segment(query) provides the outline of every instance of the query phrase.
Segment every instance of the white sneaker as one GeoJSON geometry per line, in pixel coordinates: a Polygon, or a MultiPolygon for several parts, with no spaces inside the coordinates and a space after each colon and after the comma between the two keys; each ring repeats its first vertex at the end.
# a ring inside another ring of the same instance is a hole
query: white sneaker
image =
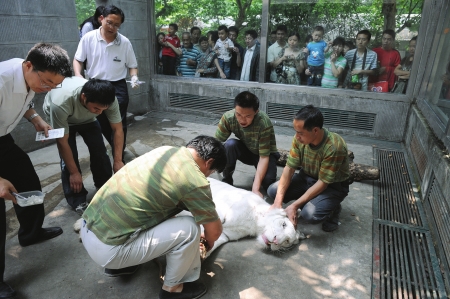
{"type": "Polygon", "coordinates": [[[75,208],[75,210],[81,217],[82,215],[88,206],[88,203],[86,202],[83,203],[77,206],[77,208],[75,208]]]}

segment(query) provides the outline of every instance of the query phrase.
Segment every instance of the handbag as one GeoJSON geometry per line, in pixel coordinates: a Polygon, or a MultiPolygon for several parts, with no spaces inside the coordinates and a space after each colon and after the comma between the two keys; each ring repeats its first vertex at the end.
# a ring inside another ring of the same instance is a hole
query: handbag
{"type": "Polygon", "coordinates": [[[407,81],[401,80],[397,80],[399,81],[396,81],[391,91],[391,93],[393,93],[404,94],[406,91],[407,81]]]}
{"type": "Polygon", "coordinates": [[[368,85],[368,89],[369,91],[378,92],[388,92],[388,81],[380,81],[373,83],[369,83],[368,85]]]}

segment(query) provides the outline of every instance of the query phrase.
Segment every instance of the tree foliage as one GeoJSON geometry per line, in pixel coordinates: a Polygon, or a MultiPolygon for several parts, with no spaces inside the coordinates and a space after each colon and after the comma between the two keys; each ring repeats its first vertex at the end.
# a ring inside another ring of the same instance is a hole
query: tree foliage
{"type": "MultiPolygon", "coordinates": [[[[384,29],[384,17],[382,11],[383,0],[345,0],[337,2],[325,0],[319,0],[315,3],[295,3],[289,0],[285,1],[273,1],[277,3],[270,6],[270,29],[275,29],[277,24],[284,23],[290,30],[299,32],[302,37],[306,37],[316,25],[324,26],[326,34],[325,38],[330,41],[337,36],[342,36],[347,39],[353,39],[358,31],[363,29],[367,29],[371,31],[375,41],[381,39],[381,34],[384,29]]],[[[396,3],[397,12],[396,17],[396,28],[389,28],[394,29],[398,32],[406,28],[412,31],[417,31],[420,23],[422,6],[424,0],[397,0],[396,3]]]]}
{"type": "MultiPolygon", "coordinates": [[[[373,44],[380,40],[384,24],[384,16],[382,12],[383,0],[351,0],[331,1],[327,0],[305,1],[291,0],[273,0],[270,7],[269,24],[269,32],[275,29],[278,24],[285,24],[289,30],[299,32],[302,38],[309,34],[316,25],[324,26],[326,33],[325,39],[330,40],[337,36],[342,36],[348,39],[354,38],[357,32],[362,29],[368,29],[372,32],[374,40],[373,44]]],[[[193,1],[177,0],[155,0],[156,32],[171,23],[177,23],[180,32],[189,30],[193,26],[199,26],[203,32],[210,30],[216,30],[219,25],[224,24],[228,25],[233,24],[241,30],[254,29],[261,31],[262,0],[197,0],[193,1]]],[[[422,7],[425,0],[396,0],[396,28],[390,28],[400,32],[406,28],[417,33],[421,18],[422,7]]],[[[77,12],[77,19],[79,24],[95,13],[95,0],[75,0],[77,12]]]]}
{"type": "Polygon", "coordinates": [[[199,0],[193,1],[171,0],[155,0],[155,11],[157,30],[171,23],[177,23],[179,27],[179,31],[186,30],[193,26],[198,26],[202,28],[202,31],[216,30],[218,26],[224,24],[229,25],[232,23],[240,29],[248,28],[257,29],[261,27],[261,22],[262,0],[231,0],[215,1],[199,0]]]}
{"type": "Polygon", "coordinates": [[[95,0],[75,0],[76,12],[77,20],[78,24],[80,24],[86,19],[92,16],[95,12],[96,7],[96,3],[95,0]]]}

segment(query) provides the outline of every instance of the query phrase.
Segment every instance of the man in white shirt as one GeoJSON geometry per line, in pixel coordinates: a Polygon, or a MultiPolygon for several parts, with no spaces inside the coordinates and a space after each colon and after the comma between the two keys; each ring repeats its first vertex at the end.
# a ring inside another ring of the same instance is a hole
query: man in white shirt
{"type": "Polygon", "coordinates": [[[259,72],[260,44],[256,43],[257,33],[256,31],[251,29],[245,32],[245,36],[246,48],[244,52],[244,58],[242,68],[240,81],[258,81],[259,72]]]}
{"type": "Polygon", "coordinates": [[[268,49],[267,58],[267,62],[271,69],[270,78],[270,82],[271,82],[275,83],[277,79],[277,75],[275,71],[276,66],[273,65],[273,63],[278,57],[278,55],[283,48],[287,48],[288,46],[286,42],[285,37],[287,33],[287,27],[284,25],[279,25],[276,30],[277,39],[275,43],[271,45],[268,49]]]}
{"type": "Polygon", "coordinates": [[[27,154],[16,145],[10,133],[23,117],[33,124],[37,131],[44,131],[47,137],[47,131],[51,128],[36,112],[33,108],[32,100],[36,92],[41,93],[59,87],[64,78],[72,76],[72,71],[69,58],[66,51],[55,45],[41,43],[35,45],[29,52],[25,60],[16,58],[0,62],[0,195],[0,211],[0,298],[9,298],[15,295],[15,291],[3,281],[5,265],[6,217],[4,200],[10,200],[14,203],[14,207],[20,226],[18,234],[19,244],[24,247],[50,239],[62,234],[62,229],[58,227],[42,228],[45,215],[43,204],[21,207],[17,205],[16,199],[10,192],[21,192],[41,190],[40,181],[27,154]]]}
{"type": "MultiPolygon", "coordinates": [[[[88,77],[110,81],[114,85],[119,105],[124,135],[124,141],[123,148],[125,150],[127,129],[126,116],[129,99],[127,85],[125,80],[128,70],[131,77],[131,84],[133,88],[138,87],[138,73],[136,57],[129,39],[117,32],[123,23],[125,18],[123,11],[119,8],[112,5],[107,5],[103,11],[103,15],[100,17],[102,26],[98,29],[88,33],[81,39],[74,57],[73,64],[75,76],[82,77],[83,62],[87,59],[86,69],[86,73],[88,77]]],[[[114,148],[113,135],[109,121],[105,115],[102,114],[97,117],[102,128],[102,133],[108,141],[112,148],[114,148]]]]}

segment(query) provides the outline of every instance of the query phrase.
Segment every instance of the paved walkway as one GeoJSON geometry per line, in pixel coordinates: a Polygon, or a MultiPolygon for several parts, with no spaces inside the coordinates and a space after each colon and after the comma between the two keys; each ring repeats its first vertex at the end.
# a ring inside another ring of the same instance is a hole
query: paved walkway
{"type": "MultiPolygon", "coordinates": [[[[343,203],[340,228],[335,232],[327,233],[321,230],[321,225],[300,225],[299,230],[309,236],[288,252],[275,254],[259,248],[255,240],[251,238],[225,244],[215,252],[202,264],[201,280],[209,287],[204,299],[235,298],[261,299],[296,298],[370,298],[372,267],[372,212],[373,186],[371,182],[355,182],[350,187],[350,194],[343,203]]],[[[110,278],[102,275],[102,269],[91,260],[71,226],[79,217],[67,204],[64,198],[60,181],[59,162],[56,146],[52,145],[30,153],[46,193],[45,205],[48,213],[44,226],[61,226],[64,231],[63,235],[43,243],[23,248],[19,245],[16,235],[17,226],[13,209],[8,211],[9,219],[9,238],[6,248],[6,263],[5,280],[18,291],[16,298],[157,298],[161,286],[158,266],[152,262],[142,265],[134,275],[124,278],[110,278]]],[[[135,118],[128,131],[128,149],[135,155],[140,155],[158,146],[167,145],[181,146],[194,137],[201,134],[214,135],[218,119],[171,113],[154,112],[135,118]]],[[[344,136],[355,157],[355,163],[372,164],[372,148],[381,142],[368,139],[344,136]]],[[[250,189],[255,169],[239,163],[235,176],[235,181],[238,187],[250,189]]],[[[91,197],[95,191],[88,168],[89,162],[87,151],[80,138],[78,142],[85,184],[91,197]]],[[[289,149],[294,131],[290,128],[276,127],[278,148],[289,149]]],[[[278,176],[283,171],[279,167],[278,176]]]]}

